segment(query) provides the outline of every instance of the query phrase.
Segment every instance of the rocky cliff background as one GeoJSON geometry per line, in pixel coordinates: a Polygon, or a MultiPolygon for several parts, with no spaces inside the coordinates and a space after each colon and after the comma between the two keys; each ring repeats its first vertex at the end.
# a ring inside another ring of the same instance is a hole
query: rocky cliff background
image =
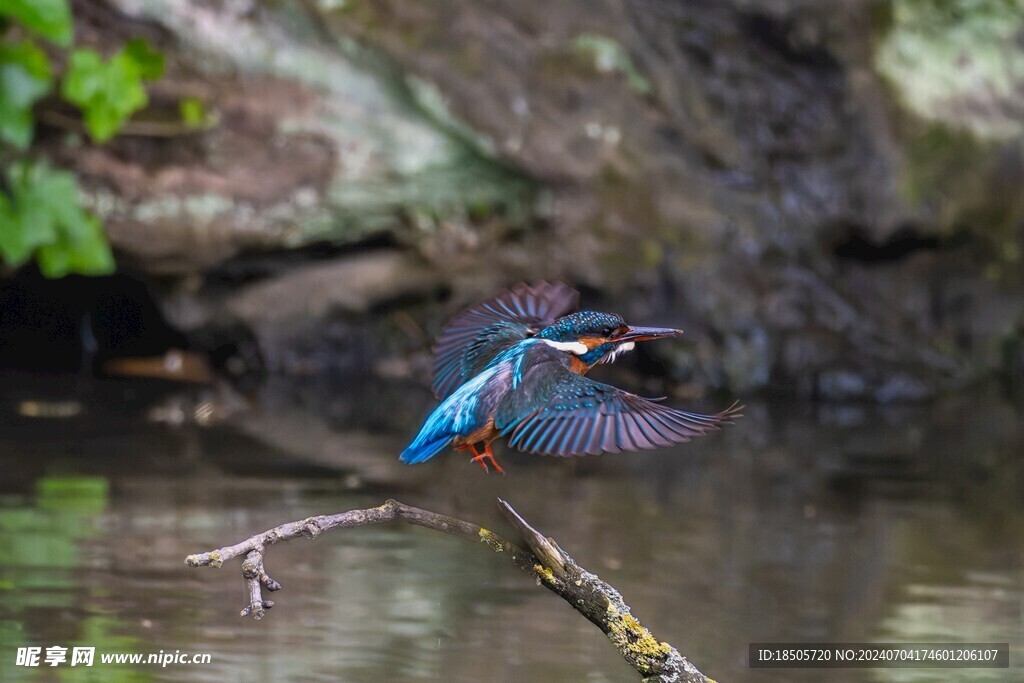
{"type": "Polygon", "coordinates": [[[169,326],[201,348],[232,348],[236,372],[348,376],[362,372],[427,380],[426,349],[445,317],[467,303],[515,281],[560,278],[583,288],[587,304],[613,309],[640,323],[682,326],[690,343],[652,347],[639,361],[695,393],[715,388],[744,396],[767,390],[826,400],[915,401],[995,376],[1018,379],[1024,366],[1024,153],[1024,6],[1020,1],[860,0],[752,0],[495,2],[471,0],[84,0],[75,4],[78,42],[99,47],[142,35],[167,55],[167,75],[149,87],[153,112],[189,96],[205,103],[211,125],[183,135],[125,134],[104,146],[88,145],[56,127],[40,131],[46,154],[78,172],[89,207],[103,219],[122,272],[149,285],[169,326]]]}

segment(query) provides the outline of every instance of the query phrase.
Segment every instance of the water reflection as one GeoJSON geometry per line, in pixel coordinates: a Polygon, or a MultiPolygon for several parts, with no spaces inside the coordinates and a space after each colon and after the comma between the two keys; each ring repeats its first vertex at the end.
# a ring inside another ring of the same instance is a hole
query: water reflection
{"type": "MultiPolygon", "coordinates": [[[[258,623],[236,617],[245,600],[235,565],[219,571],[185,569],[183,556],[310,514],[378,504],[387,495],[505,530],[494,506],[495,496],[506,497],[539,528],[554,536],[580,563],[615,584],[656,636],[676,644],[710,675],[729,681],[951,681],[942,670],[750,671],[745,662],[751,641],[973,640],[1010,642],[1016,667],[1022,633],[1022,431],[1019,411],[995,398],[974,397],[937,406],[886,412],[754,405],[737,429],[670,451],[566,461],[507,454],[508,477],[484,476],[461,458],[449,456],[422,468],[401,467],[395,458],[407,434],[355,434],[336,416],[353,414],[322,402],[319,411],[277,392],[228,425],[213,428],[156,426],[97,401],[79,416],[50,421],[10,416],[0,437],[0,597],[0,680],[54,680],[53,671],[12,666],[17,646],[88,644],[108,652],[211,652],[211,666],[59,668],[67,680],[328,681],[617,681],[637,679],[599,632],[560,601],[487,551],[422,529],[389,526],[348,531],[310,543],[296,541],[271,550],[267,569],[286,586],[269,617],[258,623]]],[[[1018,668],[1007,671],[957,670],[955,680],[1019,681],[1018,668]]],[[[426,407],[425,399],[394,409],[402,420],[426,407]]]]}

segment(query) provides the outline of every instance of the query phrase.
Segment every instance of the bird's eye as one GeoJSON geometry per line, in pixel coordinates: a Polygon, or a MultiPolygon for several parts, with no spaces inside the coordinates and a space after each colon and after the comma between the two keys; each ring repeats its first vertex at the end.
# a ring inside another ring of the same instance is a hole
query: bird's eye
{"type": "Polygon", "coordinates": [[[602,329],[602,336],[606,338],[613,336],[617,329],[612,327],[606,327],[602,329]]]}

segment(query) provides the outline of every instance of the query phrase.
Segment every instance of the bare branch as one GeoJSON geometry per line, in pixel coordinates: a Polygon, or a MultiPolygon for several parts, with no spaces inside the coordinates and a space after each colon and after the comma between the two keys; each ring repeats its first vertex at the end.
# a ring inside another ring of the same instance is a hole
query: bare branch
{"type": "Polygon", "coordinates": [[[483,544],[506,557],[516,566],[534,576],[537,582],[560,596],[607,635],[620,654],[650,683],[713,683],[668,643],[660,642],[632,615],[629,607],[615,588],[579,566],[553,539],[544,536],[527,523],[507,502],[499,499],[499,508],[515,527],[529,551],[489,530],[459,519],[409,506],[391,499],[379,507],[313,517],[275,527],[233,545],[186,557],[185,563],[192,567],[221,567],[225,562],[244,555],[242,573],[246,583],[249,603],[240,614],[260,619],[275,603],[262,597],[262,588],[275,592],[282,586],[267,574],[263,563],[267,546],[300,537],[315,538],[323,532],[338,528],[350,528],[398,520],[483,544]]]}

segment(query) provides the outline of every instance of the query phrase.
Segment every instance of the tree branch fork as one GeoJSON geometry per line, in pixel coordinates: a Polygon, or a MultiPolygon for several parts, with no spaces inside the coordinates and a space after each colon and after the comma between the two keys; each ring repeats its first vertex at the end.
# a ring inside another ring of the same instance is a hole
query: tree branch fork
{"type": "Polygon", "coordinates": [[[601,629],[624,658],[648,683],[714,683],[668,643],[658,641],[633,615],[619,592],[612,586],[581,567],[552,539],[544,536],[530,525],[504,500],[498,499],[499,510],[517,530],[525,548],[475,524],[390,500],[377,507],[317,516],[283,524],[228,546],[188,556],[184,563],[191,567],[221,567],[225,563],[244,556],[241,565],[250,602],[240,614],[261,620],[275,603],[263,597],[263,589],[273,592],[281,589],[282,585],[267,574],[264,562],[268,546],[302,537],[313,539],[328,531],[398,521],[420,526],[484,545],[507,558],[518,568],[534,576],[538,583],[561,597],[577,611],[601,629]]]}

